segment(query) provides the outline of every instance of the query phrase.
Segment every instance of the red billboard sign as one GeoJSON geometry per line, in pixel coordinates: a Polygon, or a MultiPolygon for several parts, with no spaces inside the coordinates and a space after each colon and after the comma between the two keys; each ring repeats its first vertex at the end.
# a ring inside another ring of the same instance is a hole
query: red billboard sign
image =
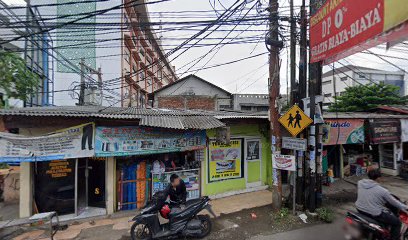
{"type": "Polygon", "coordinates": [[[408,28],[405,23],[408,19],[408,9],[406,5],[406,1],[398,0],[328,0],[310,19],[310,32],[311,62],[323,61],[327,64],[357,52],[387,41],[394,41],[407,33],[408,28]]]}

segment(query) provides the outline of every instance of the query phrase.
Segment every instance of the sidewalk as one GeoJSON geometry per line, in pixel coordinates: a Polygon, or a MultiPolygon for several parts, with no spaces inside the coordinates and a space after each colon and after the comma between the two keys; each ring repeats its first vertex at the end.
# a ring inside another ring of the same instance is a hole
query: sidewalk
{"type": "MultiPolygon", "coordinates": [[[[106,217],[102,219],[87,219],[87,221],[79,222],[71,224],[69,226],[66,230],[60,231],[55,235],[54,239],[59,240],[82,239],[95,239],[91,236],[84,238],[83,237],[79,238],[77,237],[85,230],[105,226],[107,230],[107,239],[113,239],[112,236],[116,236],[116,239],[121,239],[122,235],[129,232],[132,222],[127,222],[136,214],[136,210],[132,212],[123,212],[106,217]],[[116,231],[118,234],[111,234],[116,231]],[[128,216],[123,217],[125,213],[128,216]]],[[[217,216],[241,211],[247,209],[264,206],[272,203],[272,192],[266,190],[256,192],[246,193],[229,197],[214,200],[211,202],[214,211],[217,216]]],[[[47,234],[44,230],[37,230],[33,231],[30,231],[13,238],[13,240],[43,240],[48,239],[47,234]]]]}

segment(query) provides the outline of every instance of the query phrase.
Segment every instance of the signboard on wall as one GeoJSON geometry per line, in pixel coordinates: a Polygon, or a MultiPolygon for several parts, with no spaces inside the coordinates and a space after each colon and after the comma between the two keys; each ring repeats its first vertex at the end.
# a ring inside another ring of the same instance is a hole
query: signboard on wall
{"type": "Polygon", "coordinates": [[[326,145],[351,144],[364,144],[365,140],[364,123],[364,119],[326,119],[323,128],[323,144],[326,145]]]}
{"type": "Polygon", "coordinates": [[[108,156],[118,156],[141,155],[159,153],[174,152],[203,149],[206,145],[206,132],[203,130],[190,130],[168,129],[134,126],[130,126],[126,127],[96,127],[95,146],[95,155],[99,157],[108,156]]]}
{"type": "Polygon", "coordinates": [[[210,141],[208,149],[209,153],[208,158],[208,174],[209,182],[219,181],[223,180],[241,178],[243,177],[243,166],[244,166],[242,161],[243,157],[242,148],[242,139],[231,139],[229,146],[218,143],[215,141],[210,141]]]}
{"type": "Polygon", "coordinates": [[[48,134],[34,137],[0,132],[0,162],[18,162],[47,161],[64,159],[90,157],[94,156],[94,123],[85,124],[64,129],[48,134]]]}
{"type": "Polygon", "coordinates": [[[323,61],[327,64],[385,42],[397,41],[408,34],[408,9],[406,6],[406,0],[366,0],[357,5],[355,0],[328,0],[314,15],[310,17],[310,34],[311,62],[323,61]]]}
{"type": "Polygon", "coordinates": [[[401,124],[399,119],[370,119],[369,123],[370,143],[375,144],[377,144],[399,142],[401,137],[401,124]]]}
{"type": "Polygon", "coordinates": [[[291,155],[283,155],[279,153],[276,153],[272,155],[273,168],[276,169],[291,171],[296,171],[296,161],[295,156],[291,155]]]}

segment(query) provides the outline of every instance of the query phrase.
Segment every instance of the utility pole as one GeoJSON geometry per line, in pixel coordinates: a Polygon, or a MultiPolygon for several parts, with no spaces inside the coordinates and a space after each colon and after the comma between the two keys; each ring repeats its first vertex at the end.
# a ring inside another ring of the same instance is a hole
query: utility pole
{"type": "Polygon", "coordinates": [[[81,58],[80,65],[81,75],[80,86],[80,90],[79,101],[78,105],[81,106],[85,105],[85,91],[86,87],[85,78],[86,78],[88,73],[97,75],[98,81],[92,85],[94,86],[96,85],[100,95],[100,103],[95,103],[93,104],[100,105],[101,105],[103,100],[103,88],[102,75],[102,71],[100,67],[97,70],[91,67],[86,64],[84,58],[81,58]]]}
{"type": "Polygon", "coordinates": [[[298,103],[298,93],[296,79],[296,22],[294,16],[294,7],[293,0],[290,0],[290,69],[291,69],[290,73],[290,77],[291,91],[290,93],[291,105],[298,103]]]}
{"type": "Polygon", "coordinates": [[[81,74],[80,79],[80,90],[79,101],[78,105],[81,106],[85,105],[84,104],[85,90],[85,62],[84,58],[81,58],[80,65],[81,74]]]}
{"type": "MultiPolygon", "coordinates": [[[[280,63],[279,52],[280,52],[279,29],[278,0],[269,0],[269,5],[268,9],[270,14],[269,19],[269,38],[267,41],[270,46],[269,53],[270,51],[269,60],[269,96],[270,120],[271,144],[272,154],[279,152],[281,147],[281,138],[279,118],[278,100],[280,88],[280,78],[279,74],[280,70],[280,63]]],[[[273,169],[273,201],[272,205],[274,210],[279,210],[282,205],[282,193],[281,172],[277,169],[273,169]]]]}
{"type": "MultiPolygon", "coordinates": [[[[307,36],[307,20],[306,1],[302,0],[301,12],[300,14],[301,18],[300,23],[300,43],[299,41],[300,48],[299,71],[299,77],[298,96],[300,100],[307,97],[307,36]]],[[[298,156],[298,162],[297,193],[298,191],[296,202],[299,204],[304,204],[305,199],[304,182],[306,174],[305,169],[305,158],[303,152],[302,156],[298,156]]],[[[300,106],[304,111],[303,101],[300,101],[300,106]]],[[[305,136],[305,133],[300,135],[305,136]]]]}
{"type": "MultiPolygon", "coordinates": [[[[315,212],[318,194],[321,190],[321,161],[320,163],[321,136],[319,136],[319,130],[320,126],[314,123],[310,128],[309,136],[310,150],[309,158],[310,156],[310,170],[309,193],[309,204],[308,204],[310,212],[315,212]]],[[[315,122],[315,116],[316,96],[321,94],[322,82],[322,65],[320,61],[316,63],[310,63],[309,68],[309,85],[310,107],[310,116],[315,122]]],[[[321,5],[322,0],[310,0],[310,13],[312,16],[321,5]]]]}

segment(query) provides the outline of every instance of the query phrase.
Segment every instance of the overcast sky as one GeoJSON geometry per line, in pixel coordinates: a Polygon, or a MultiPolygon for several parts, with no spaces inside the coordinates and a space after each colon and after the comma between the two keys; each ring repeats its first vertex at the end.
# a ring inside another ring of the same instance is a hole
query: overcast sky
{"type": "MultiPolygon", "coordinates": [[[[268,68],[267,64],[268,58],[266,54],[262,56],[220,67],[199,71],[197,75],[233,93],[267,93],[268,68]]],[[[194,69],[201,67],[208,61],[207,66],[231,61],[242,58],[256,55],[267,51],[262,40],[258,43],[253,43],[234,45],[227,45],[220,49],[216,55],[210,54],[193,68],[194,69]]],[[[172,1],[152,5],[148,5],[151,12],[172,12],[206,10],[212,10],[209,0],[174,0],[172,1]]],[[[343,63],[394,71],[398,70],[393,66],[374,56],[363,54],[357,54],[344,60],[343,63]]],[[[178,74],[183,73],[189,66],[179,69],[184,65],[194,59],[208,52],[212,48],[210,47],[192,49],[179,57],[173,63],[176,67],[178,74]]],[[[281,93],[286,93],[287,85],[287,60],[286,56],[287,49],[283,49],[281,56],[282,61],[281,66],[281,93]]],[[[388,51],[376,47],[373,51],[380,54],[384,54],[406,58],[408,54],[395,51],[388,51]]],[[[169,33],[163,34],[163,38],[170,37],[191,36],[195,32],[187,31],[174,31],[169,33]]],[[[403,60],[387,59],[404,69],[408,69],[408,60],[403,60]]],[[[282,9],[282,14],[287,15],[288,0],[283,0],[279,2],[282,9]]],[[[236,0],[221,0],[222,4],[227,8],[236,0]]],[[[235,32],[229,36],[234,37],[240,33],[239,29],[244,29],[249,26],[238,26],[235,32]]],[[[25,3],[20,0],[5,0],[6,3],[17,4],[25,3]]],[[[167,41],[164,44],[181,44],[181,40],[167,41]]],[[[226,32],[210,35],[210,37],[221,37],[225,36],[226,32]]],[[[255,33],[250,33],[244,32],[239,37],[259,34],[259,32],[255,33]]],[[[266,29],[266,25],[262,26],[253,26],[249,29],[266,29]]],[[[176,19],[162,19],[163,22],[168,21],[185,21],[185,19],[180,20],[176,19]]],[[[295,6],[299,6],[302,0],[295,0],[295,6]]],[[[157,14],[152,14],[155,19],[152,21],[158,21],[157,14]]],[[[223,9],[218,2],[215,8],[223,9]]],[[[325,66],[324,72],[331,69],[325,66]]],[[[249,1],[248,6],[254,3],[254,1],[249,1]]],[[[211,18],[216,18],[215,13],[210,13],[214,16],[211,18]]],[[[340,63],[336,65],[340,68],[340,63]]]]}

